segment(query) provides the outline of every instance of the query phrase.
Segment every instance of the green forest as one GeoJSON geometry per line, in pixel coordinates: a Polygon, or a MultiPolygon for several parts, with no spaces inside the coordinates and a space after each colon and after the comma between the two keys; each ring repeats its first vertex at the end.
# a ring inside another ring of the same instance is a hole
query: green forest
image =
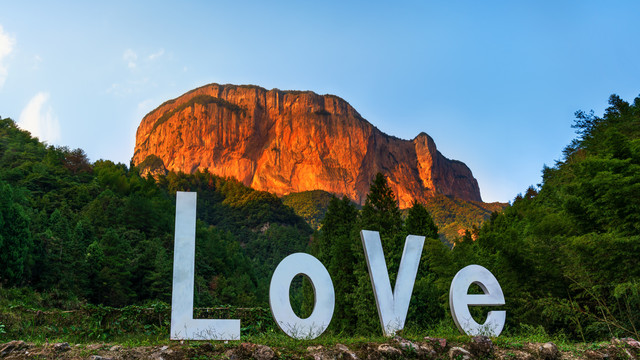
{"type": "Polygon", "coordinates": [[[239,306],[265,306],[270,275],[280,259],[291,253],[306,250],[312,229],[276,196],[268,193],[255,191],[232,179],[225,179],[206,173],[189,175],[172,173],[157,179],[141,177],[136,168],[101,160],[91,164],[82,150],[44,145],[17,127],[11,119],[1,119],[0,124],[0,259],[0,284],[4,289],[25,288],[47,294],[48,305],[54,307],[83,301],[111,306],[122,306],[158,300],[169,303],[171,294],[173,235],[176,191],[196,191],[198,195],[196,306],[211,306],[215,304],[233,304],[239,306]]]}
{"type": "MultiPolygon", "coordinates": [[[[472,231],[490,218],[493,212],[502,210],[507,204],[498,202],[492,203],[487,203],[465,200],[442,194],[437,194],[422,204],[429,213],[438,228],[438,234],[441,240],[451,245],[460,239],[464,234],[464,230],[468,228],[472,231]]],[[[313,190],[289,194],[282,197],[284,204],[294,209],[295,213],[304,218],[307,223],[315,230],[320,230],[322,221],[327,211],[333,194],[322,190],[313,190]]],[[[150,159],[148,164],[141,163],[139,168],[146,168],[153,170],[164,166],[159,158],[157,164],[150,159]]],[[[409,209],[401,209],[403,219],[408,216],[409,209]]],[[[363,207],[354,203],[359,211],[363,207]]]]}
{"type": "MultiPolygon", "coordinates": [[[[100,159],[92,164],[82,150],[45,145],[18,128],[11,119],[0,119],[0,331],[0,338],[11,338],[13,330],[7,319],[18,304],[36,309],[70,309],[86,306],[128,307],[170,303],[176,190],[198,192],[196,243],[195,307],[206,308],[229,306],[240,309],[268,309],[268,284],[276,265],[290,253],[305,251],[317,257],[331,273],[337,300],[329,333],[347,335],[381,333],[359,233],[361,229],[380,231],[392,285],[395,278],[407,234],[424,235],[426,240],[407,318],[406,330],[426,333],[434,327],[452,323],[448,307],[449,284],[457,271],[470,264],[480,264],[495,274],[505,294],[507,317],[506,334],[534,328],[548,334],[560,334],[578,342],[640,335],[640,96],[631,104],[612,94],[604,115],[578,111],[574,124],[577,136],[563,151],[563,158],[542,170],[542,184],[524,190],[507,207],[498,206],[481,227],[471,227],[452,248],[440,239],[436,220],[448,216],[445,205],[438,214],[426,204],[415,203],[404,214],[382,173],[373,178],[365,204],[358,208],[350,201],[315,193],[306,195],[324,203],[323,210],[305,207],[311,226],[287,204],[301,203],[300,197],[284,198],[247,188],[237,181],[202,172],[142,178],[138,168],[100,159]]],[[[313,302],[309,282],[297,281],[292,287],[292,300],[300,313],[309,312],[313,302]]],[[[478,308],[474,314],[481,323],[487,308],[478,308]]],[[[456,199],[438,199],[445,204],[456,199]]]]}

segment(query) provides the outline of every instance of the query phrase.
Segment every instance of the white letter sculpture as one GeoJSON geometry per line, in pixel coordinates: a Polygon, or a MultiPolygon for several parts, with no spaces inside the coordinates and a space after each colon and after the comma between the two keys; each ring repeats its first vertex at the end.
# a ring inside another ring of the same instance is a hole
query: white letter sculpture
{"type": "Polygon", "coordinates": [[[506,315],[506,311],[490,311],[484,324],[478,324],[471,315],[469,310],[469,306],[496,306],[505,304],[504,296],[501,288],[496,278],[490,271],[483,267],[478,265],[469,265],[462,269],[457,273],[452,281],[450,291],[450,308],[453,319],[458,329],[462,332],[472,336],[482,335],[495,336],[499,336],[505,324],[506,315]],[[485,294],[468,294],[468,289],[471,284],[477,284],[485,294]]]}
{"type": "Polygon", "coordinates": [[[289,336],[298,339],[314,339],[324,332],[332,319],[335,303],[335,297],[334,288],[329,273],[319,260],[309,254],[301,253],[295,253],[288,256],[280,262],[273,274],[270,285],[269,298],[272,314],[276,323],[289,336]],[[292,309],[289,296],[291,281],[299,274],[307,275],[313,286],[315,300],[313,313],[305,319],[299,318],[292,309]]]}
{"type": "Polygon", "coordinates": [[[361,230],[361,237],[374,293],[379,316],[383,331],[386,336],[393,336],[398,331],[404,328],[407,313],[424,243],[426,237],[411,235],[407,236],[397,276],[394,292],[392,294],[390,281],[379,233],[375,231],[361,230]]]}
{"type": "Polygon", "coordinates": [[[240,340],[240,320],[193,319],[194,276],[195,272],[195,240],[196,218],[196,204],[197,194],[193,192],[176,192],[176,210],[173,278],[171,324],[170,339],[175,340],[240,340]]]}

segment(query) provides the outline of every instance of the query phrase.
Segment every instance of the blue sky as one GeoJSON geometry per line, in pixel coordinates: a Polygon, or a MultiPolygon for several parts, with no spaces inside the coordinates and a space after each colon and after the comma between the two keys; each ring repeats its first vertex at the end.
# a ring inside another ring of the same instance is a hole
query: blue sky
{"type": "Polygon", "coordinates": [[[388,134],[410,140],[422,131],[431,135],[444,156],[465,162],[478,180],[484,201],[509,201],[529,186],[539,183],[543,164],[552,165],[575,134],[571,128],[576,110],[592,110],[602,115],[610,94],[616,93],[629,102],[640,94],[639,1],[518,1],[378,2],[374,1],[276,2],[205,1],[201,2],[5,2],[0,5],[0,116],[12,118],[48,143],[84,149],[93,161],[103,158],[128,164],[133,152],[135,131],[142,117],[161,103],[207,83],[255,84],[267,88],[307,90],[338,95],[355,107],[363,117],[388,134]]]}

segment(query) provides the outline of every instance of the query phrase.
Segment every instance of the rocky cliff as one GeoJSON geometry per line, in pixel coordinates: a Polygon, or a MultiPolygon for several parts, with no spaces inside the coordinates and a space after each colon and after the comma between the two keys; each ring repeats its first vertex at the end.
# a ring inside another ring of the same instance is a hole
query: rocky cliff
{"type": "Polygon", "coordinates": [[[401,208],[409,207],[414,199],[420,201],[439,193],[467,200],[481,201],[478,185],[470,170],[464,163],[446,158],[438,151],[432,138],[423,132],[412,140],[403,140],[383,133],[367,121],[343,99],[332,95],[319,95],[309,91],[293,91],[269,90],[256,86],[243,86],[210,84],[191,91],[175,99],[166,102],[145,116],[137,130],[133,164],[155,164],[155,169],[142,169],[157,171],[159,163],[170,171],[193,172],[206,169],[217,175],[236,178],[252,188],[281,195],[308,190],[320,189],[339,195],[345,195],[359,203],[363,204],[371,182],[377,172],[384,173],[397,196],[401,208]]]}

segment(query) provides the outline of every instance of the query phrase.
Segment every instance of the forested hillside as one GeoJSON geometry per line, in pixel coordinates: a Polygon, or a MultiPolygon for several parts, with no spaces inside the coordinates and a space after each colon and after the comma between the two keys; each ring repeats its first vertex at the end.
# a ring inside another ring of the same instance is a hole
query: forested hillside
{"type": "MultiPolygon", "coordinates": [[[[440,239],[451,246],[462,238],[466,230],[475,232],[484,222],[488,220],[493,212],[500,211],[508,204],[504,203],[487,203],[465,200],[441,194],[437,194],[422,203],[433,219],[439,230],[438,232],[440,239]]],[[[320,229],[324,217],[328,209],[332,194],[322,190],[316,190],[289,194],[282,197],[283,203],[293,209],[295,213],[304,218],[314,230],[320,229]]],[[[401,210],[403,218],[407,217],[409,208],[401,210]]],[[[363,208],[354,203],[357,209],[363,208]]]]}
{"type": "Polygon", "coordinates": [[[523,324],[542,326],[549,332],[562,332],[576,339],[601,339],[613,336],[631,336],[638,338],[640,326],[640,167],[640,97],[631,105],[613,94],[609,100],[610,106],[602,117],[580,111],[576,113],[575,126],[578,136],[564,151],[564,157],[552,167],[543,169],[543,181],[540,188],[530,188],[522,195],[518,195],[512,205],[499,214],[495,214],[479,231],[477,242],[467,241],[453,250],[451,261],[460,266],[471,263],[478,263],[490,269],[500,281],[507,299],[508,322],[512,326],[523,324]]]}
{"type": "MultiPolygon", "coordinates": [[[[564,151],[564,157],[553,166],[543,169],[542,185],[530,188],[500,212],[494,212],[483,226],[465,234],[451,249],[438,238],[438,226],[425,206],[415,202],[404,217],[392,190],[381,173],[372,180],[364,206],[360,210],[347,198],[339,199],[311,193],[286,200],[304,205],[309,197],[329,202],[323,217],[313,207],[306,210],[320,225],[316,233],[277,197],[207,173],[159,175],[157,179],[141,177],[136,168],[101,160],[90,164],[82,151],[42,145],[8,119],[0,119],[0,264],[0,291],[39,291],[47,300],[48,307],[64,307],[70,301],[118,306],[170,299],[175,191],[198,191],[196,306],[231,304],[235,306],[267,306],[269,279],[278,262],[295,251],[307,251],[317,257],[331,273],[336,295],[335,311],[329,331],[340,335],[381,333],[359,233],[362,229],[379,231],[393,286],[407,234],[424,235],[426,239],[405,328],[421,333],[437,326],[453,326],[447,309],[450,281],[458,271],[469,264],[481,264],[496,276],[505,294],[507,317],[506,334],[533,331],[589,341],[640,335],[640,97],[630,104],[613,95],[603,117],[578,111],[575,126],[578,136],[564,151]]],[[[308,313],[313,303],[312,290],[306,282],[304,295],[294,299],[308,313]]],[[[487,308],[476,308],[477,321],[482,322],[487,308]]]]}
{"type": "Polygon", "coordinates": [[[481,226],[486,221],[490,219],[492,213],[501,211],[508,204],[499,202],[487,203],[464,200],[449,196],[439,194],[427,200],[424,204],[439,229],[440,239],[452,245],[460,241],[466,231],[474,231],[481,226]]]}
{"type": "Polygon", "coordinates": [[[63,306],[67,302],[87,301],[100,304],[119,306],[155,300],[170,301],[172,273],[173,234],[176,191],[198,191],[196,306],[231,304],[238,306],[266,306],[269,277],[278,261],[290,253],[306,250],[312,230],[274,195],[250,189],[236,181],[204,173],[190,175],[170,173],[155,180],[141,177],[136,168],[100,159],[91,165],[83,151],[45,145],[19,129],[11,119],[0,119],[0,264],[0,287],[24,287],[46,293],[51,300],[51,306],[63,306]]]}
{"type": "Polygon", "coordinates": [[[304,218],[307,223],[314,229],[316,230],[320,228],[323,217],[324,218],[330,202],[334,195],[328,192],[321,190],[314,190],[310,191],[307,191],[289,194],[282,197],[283,203],[293,209],[295,213],[304,218]]]}
{"type": "MultiPolygon", "coordinates": [[[[374,301],[358,234],[360,229],[380,230],[393,284],[406,234],[426,235],[427,239],[407,320],[409,326],[428,327],[447,317],[449,285],[456,272],[470,264],[479,264],[489,269],[498,279],[506,296],[507,332],[538,327],[548,333],[563,334],[573,339],[590,340],[624,336],[638,338],[640,326],[640,180],[640,97],[630,104],[613,95],[604,117],[578,111],[575,126],[578,136],[564,151],[564,158],[551,168],[544,168],[542,187],[529,189],[501,212],[494,212],[489,221],[473,233],[469,232],[450,250],[435,238],[436,230],[428,214],[420,204],[413,205],[403,223],[392,193],[381,176],[375,179],[362,211],[358,211],[345,199],[331,201],[312,252],[327,264],[336,284],[337,314],[332,325],[338,331],[368,333],[379,329],[374,301]]],[[[478,321],[483,322],[480,310],[478,321]]]]}

